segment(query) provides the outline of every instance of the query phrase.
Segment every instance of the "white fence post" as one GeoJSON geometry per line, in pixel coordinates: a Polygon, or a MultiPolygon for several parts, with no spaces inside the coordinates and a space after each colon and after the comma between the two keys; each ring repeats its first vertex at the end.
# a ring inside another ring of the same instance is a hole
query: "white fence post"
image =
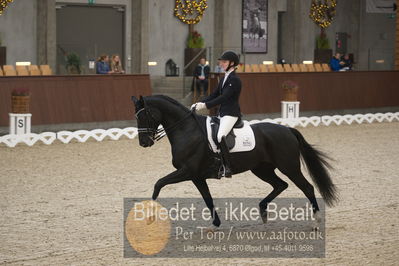
{"type": "Polygon", "coordinates": [[[282,110],[282,118],[285,119],[292,119],[299,118],[299,108],[300,102],[298,101],[283,101],[281,102],[282,110]]]}
{"type": "Polygon", "coordinates": [[[23,135],[30,134],[31,132],[31,120],[32,114],[19,114],[9,113],[10,123],[10,135],[23,135]]]}

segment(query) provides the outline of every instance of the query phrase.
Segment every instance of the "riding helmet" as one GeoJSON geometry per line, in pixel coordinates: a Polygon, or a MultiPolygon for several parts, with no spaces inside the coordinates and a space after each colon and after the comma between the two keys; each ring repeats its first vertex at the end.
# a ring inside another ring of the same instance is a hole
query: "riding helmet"
{"type": "Polygon", "coordinates": [[[220,57],[218,60],[229,60],[227,61],[233,62],[234,66],[237,66],[239,63],[239,57],[235,52],[231,51],[225,51],[220,57]]]}

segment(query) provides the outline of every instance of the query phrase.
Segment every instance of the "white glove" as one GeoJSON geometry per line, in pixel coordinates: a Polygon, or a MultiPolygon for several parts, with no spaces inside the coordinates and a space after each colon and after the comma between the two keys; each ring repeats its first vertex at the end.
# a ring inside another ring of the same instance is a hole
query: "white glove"
{"type": "Polygon", "coordinates": [[[191,107],[191,109],[195,108],[196,111],[199,111],[203,109],[206,109],[206,104],[202,102],[200,102],[193,104],[191,107]]]}
{"type": "Polygon", "coordinates": [[[202,102],[198,102],[196,105],[196,110],[199,111],[203,109],[206,109],[206,104],[202,102]]]}

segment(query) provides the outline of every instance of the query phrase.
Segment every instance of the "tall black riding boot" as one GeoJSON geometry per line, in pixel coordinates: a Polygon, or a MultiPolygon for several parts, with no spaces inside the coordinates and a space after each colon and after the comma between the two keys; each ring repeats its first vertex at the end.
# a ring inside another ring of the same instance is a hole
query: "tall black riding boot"
{"type": "Polygon", "coordinates": [[[219,172],[219,176],[224,177],[222,176],[226,177],[231,178],[232,174],[230,163],[229,158],[230,160],[230,155],[229,150],[227,146],[226,139],[225,137],[222,137],[222,139],[220,143],[221,156],[222,162],[221,170],[219,172]]]}

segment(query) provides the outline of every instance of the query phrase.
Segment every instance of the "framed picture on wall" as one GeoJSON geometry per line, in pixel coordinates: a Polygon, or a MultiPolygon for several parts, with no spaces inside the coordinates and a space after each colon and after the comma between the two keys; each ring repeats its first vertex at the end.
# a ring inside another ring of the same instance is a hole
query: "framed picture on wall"
{"type": "Polygon", "coordinates": [[[267,53],[268,29],[268,0],[243,0],[242,13],[242,53],[267,53]]]}

